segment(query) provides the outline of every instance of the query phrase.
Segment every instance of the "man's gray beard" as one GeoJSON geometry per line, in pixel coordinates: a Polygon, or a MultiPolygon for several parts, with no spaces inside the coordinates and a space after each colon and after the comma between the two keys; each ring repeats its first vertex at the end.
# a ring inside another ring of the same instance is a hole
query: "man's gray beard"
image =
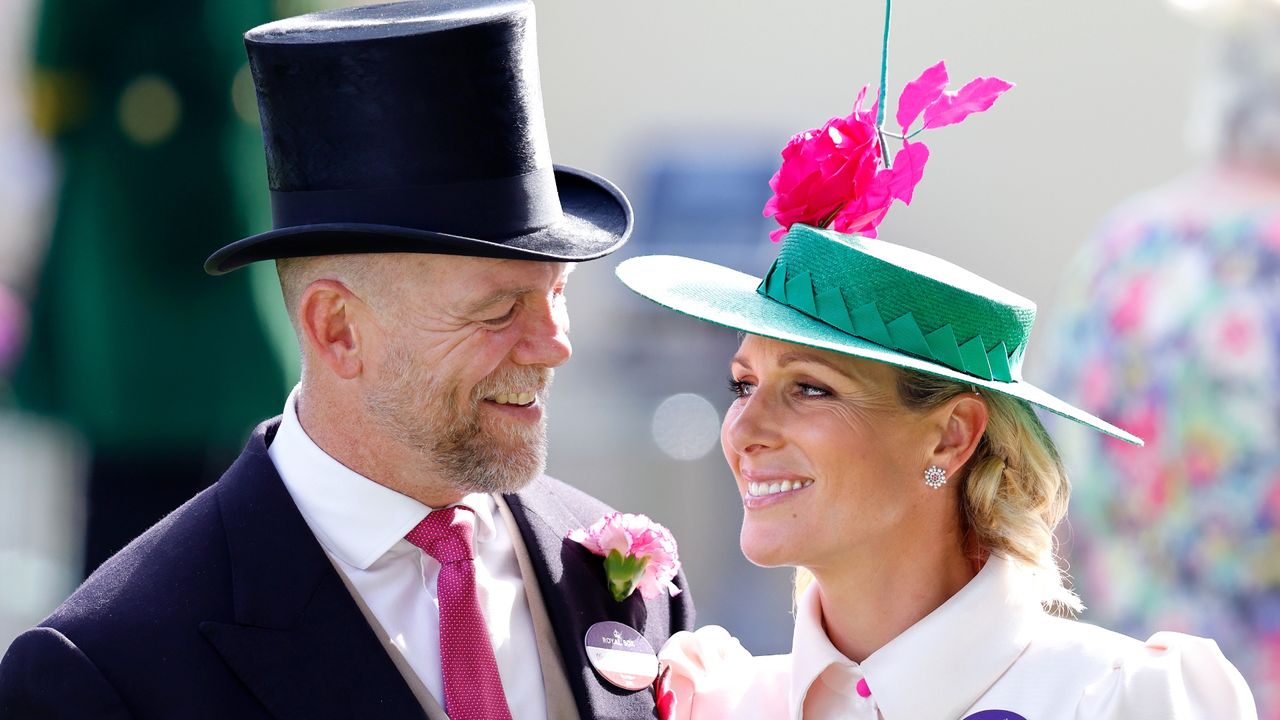
{"type": "Polygon", "coordinates": [[[411,354],[403,348],[396,347],[388,352],[384,362],[385,381],[366,396],[367,413],[398,442],[417,451],[433,469],[464,493],[508,493],[521,489],[544,471],[547,453],[545,404],[553,372],[547,367],[517,367],[486,378],[475,389],[467,407],[456,408],[451,405],[457,389],[429,376],[422,367],[415,365],[411,354]],[[485,397],[496,392],[537,387],[538,402],[544,404],[544,415],[535,425],[514,424],[486,433],[479,421],[479,406],[485,397]]]}

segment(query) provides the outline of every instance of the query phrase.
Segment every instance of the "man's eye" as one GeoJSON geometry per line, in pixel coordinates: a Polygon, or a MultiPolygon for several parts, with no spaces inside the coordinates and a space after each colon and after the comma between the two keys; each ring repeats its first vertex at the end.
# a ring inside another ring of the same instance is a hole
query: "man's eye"
{"type": "Polygon", "coordinates": [[[517,311],[517,307],[514,303],[508,311],[501,316],[484,320],[482,322],[489,325],[500,325],[512,319],[517,311]]]}

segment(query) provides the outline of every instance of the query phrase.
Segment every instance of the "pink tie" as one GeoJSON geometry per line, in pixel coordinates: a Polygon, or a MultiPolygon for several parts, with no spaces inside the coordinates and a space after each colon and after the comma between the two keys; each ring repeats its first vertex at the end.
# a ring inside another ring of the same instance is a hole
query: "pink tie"
{"type": "Polygon", "coordinates": [[[440,615],[440,643],[445,709],[451,720],[510,720],[511,716],[504,693],[490,638],[477,596],[472,549],[474,511],[464,505],[433,511],[406,535],[406,539],[440,562],[437,590],[440,615]]]}

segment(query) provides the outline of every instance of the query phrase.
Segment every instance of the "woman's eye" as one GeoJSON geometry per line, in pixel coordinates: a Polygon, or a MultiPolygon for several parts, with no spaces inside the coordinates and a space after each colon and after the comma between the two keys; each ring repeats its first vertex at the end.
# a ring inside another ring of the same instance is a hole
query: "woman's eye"
{"type": "Polygon", "coordinates": [[[802,395],[808,397],[826,397],[831,395],[830,391],[821,387],[805,383],[797,383],[798,387],[802,395]]]}
{"type": "Polygon", "coordinates": [[[728,384],[730,390],[736,397],[740,399],[748,396],[754,392],[754,385],[750,383],[732,378],[731,377],[728,384]]]}

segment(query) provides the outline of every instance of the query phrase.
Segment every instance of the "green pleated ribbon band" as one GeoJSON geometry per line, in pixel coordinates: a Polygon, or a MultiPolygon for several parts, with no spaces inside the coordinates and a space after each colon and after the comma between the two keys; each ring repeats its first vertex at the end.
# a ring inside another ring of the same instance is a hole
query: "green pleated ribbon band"
{"type": "Polygon", "coordinates": [[[1021,365],[1036,313],[1034,303],[948,262],[899,245],[795,224],[784,239],[778,256],[757,290],[761,294],[856,337],[987,380],[1014,382],[1021,380],[1021,365]]]}

